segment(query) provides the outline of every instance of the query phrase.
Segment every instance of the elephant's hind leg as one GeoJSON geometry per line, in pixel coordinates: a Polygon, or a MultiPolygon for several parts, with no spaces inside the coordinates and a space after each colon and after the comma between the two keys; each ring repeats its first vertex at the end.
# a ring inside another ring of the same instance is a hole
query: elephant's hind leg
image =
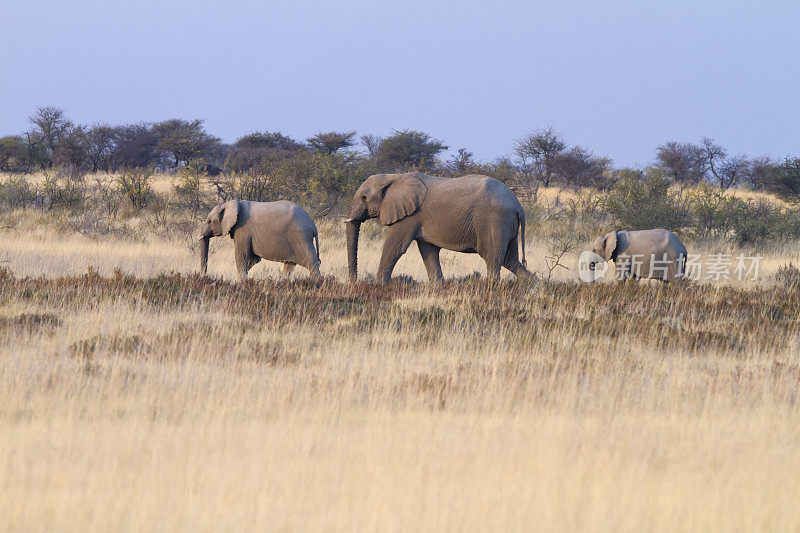
{"type": "Polygon", "coordinates": [[[321,276],[319,268],[320,262],[316,259],[310,261],[304,266],[309,270],[310,276],[314,279],[319,279],[321,276]]]}
{"type": "Polygon", "coordinates": [[[443,275],[439,258],[441,248],[432,244],[418,239],[417,244],[425,266],[429,279],[430,283],[439,283],[443,281],[443,275]]]}
{"type": "Polygon", "coordinates": [[[501,266],[502,264],[502,259],[500,253],[491,252],[483,257],[486,263],[487,271],[487,279],[491,282],[497,281],[499,279],[501,266]]]}
{"type": "Polygon", "coordinates": [[[312,278],[316,279],[320,279],[320,269],[319,271],[320,261],[313,243],[313,238],[309,237],[303,249],[297,251],[297,255],[301,257],[301,261],[299,263],[308,270],[312,278]]]}
{"type": "Polygon", "coordinates": [[[502,266],[514,273],[517,278],[520,279],[532,277],[533,275],[519,260],[518,250],[519,246],[518,238],[516,235],[510,242],[502,266]]]}
{"type": "Polygon", "coordinates": [[[512,228],[501,221],[497,221],[489,225],[486,232],[477,231],[477,251],[486,263],[487,269],[487,277],[490,282],[495,281],[499,279],[501,266],[504,264],[508,249],[508,243],[513,239],[512,228]]]}
{"type": "Polygon", "coordinates": [[[309,270],[311,277],[315,279],[320,279],[321,275],[319,268],[319,262],[315,262],[310,265],[306,268],[309,270]]]}

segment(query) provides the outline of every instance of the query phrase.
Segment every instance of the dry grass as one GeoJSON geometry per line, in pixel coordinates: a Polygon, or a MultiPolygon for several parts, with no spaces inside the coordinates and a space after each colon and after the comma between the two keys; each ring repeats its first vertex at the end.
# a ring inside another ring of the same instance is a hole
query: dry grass
{"type": "MultiPolygon", "coordinates": [[[[206,280],[192,274],[198,262],[180,239],[91,239],[23,219],[0,234],[0,257],[15,275],[0,270],[0,530],[156,530],[335,529],[687,530],[796,529],[800,526],[800,291],[767,280],[742,287],[712,284],[574,284],[572,272],[560,271],[561,281],[519,284],[508,278],[492,287],[471,274],[485,269],[478,257],[443,253],[445,274],[456,278],[440,289],[424,285],[424,268],[413,246],[401,262],[392,286],[346,285],[342,229],[335,222],[320,223],[324,282],[313,285],[301,268],[286,281],[275,265],[257,266],[246,283],[234,284],[230,239],[217,239],[206,280]]],[[[376,271],[381,233],[369,223],[362,235],[362,273],[376,271]]],[[[543,249],[530,235],[529,260],[540,268],[543,249]]],[[[791,247],[768,263],[775,266],[799,254],[791,247]]]]}

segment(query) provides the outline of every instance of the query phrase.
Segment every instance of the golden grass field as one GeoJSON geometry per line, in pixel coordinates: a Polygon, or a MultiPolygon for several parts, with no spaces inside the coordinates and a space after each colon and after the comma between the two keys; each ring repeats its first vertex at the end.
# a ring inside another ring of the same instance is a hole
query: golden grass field
{"type": "MultiPolygon", "coordinates": [[[[557,280],[519,283],[507,275],[493,287],[471,274],[485,270],[478,256],[442,253],[447,284],[431,289],[415,246],[400,260],[391,286],[347,285],[343,227],[335,220],[320,221],[323,283],[312,284],[300,267],[286,280],[278,265],[259,263],[244,283],[234,283],[231,239],[213,239],[208,278],[197,277],[198,259],[180,238],[93,238],[55,228],[47,215],[22,210],[0,218],[0,337],[0,531],[100,530],[199,531],[244,530],[798,530],[800,515],[800,289],[779,284],[770,276],[779,265],[800,259],[800,247],[787,247],[764,258],[761,281],[746,283],[623,283],[577,284],[572,271],[557,270],[557,280]]],[[[382,241],[380,228],[369,222],[362,230],[360,272],[374,274],[382,241]]],[[[544,244],[529,230],[528,257],[532,269],[543,269],[544,244]]]]}

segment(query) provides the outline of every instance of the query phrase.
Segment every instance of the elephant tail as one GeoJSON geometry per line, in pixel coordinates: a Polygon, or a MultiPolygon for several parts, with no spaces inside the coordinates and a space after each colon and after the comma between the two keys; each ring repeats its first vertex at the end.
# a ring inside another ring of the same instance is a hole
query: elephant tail
{"type": "Polygon", "coordinates": [[[519,229],[521,249],[521,262],[523,266],[527,267],[527,264],[525,252],[525,230],[526,224],[524,211],[519,216],[519,221],[520,225],[519,229]]]}

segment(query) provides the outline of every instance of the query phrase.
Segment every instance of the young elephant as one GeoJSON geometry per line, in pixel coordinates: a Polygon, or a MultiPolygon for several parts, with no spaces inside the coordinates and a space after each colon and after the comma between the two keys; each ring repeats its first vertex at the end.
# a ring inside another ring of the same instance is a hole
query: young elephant
{"type": "Polygon", "coordinates": [[[201,273],[206,275],[210,237],[230,234],[235,243],[235,259],[239,280],[245,278],[250,268],[262,259],[284,263],[284,271],[288,273],[298,264],[308,269],[314,278],[320,277],[319,241],[316,225],[307,212],[298,205],[288,201],[266,202],[237,201],[232,200],[213,207],[207,218],[201,234],[201,273]]]}
{"type": "MultiPolygon", "coordinates": [[[[638,278],[658,279],[665,282],[684,277],[687,253],[685,245],[671,232],[664,229],[654,229],[635,231],[612,231],[595,239],[592,246],[592,251],[606,260],[615,261],[617,279],[638,278]]],[[[594,269],[594,264],[590,264],[590,269],[594,269]]]]}

